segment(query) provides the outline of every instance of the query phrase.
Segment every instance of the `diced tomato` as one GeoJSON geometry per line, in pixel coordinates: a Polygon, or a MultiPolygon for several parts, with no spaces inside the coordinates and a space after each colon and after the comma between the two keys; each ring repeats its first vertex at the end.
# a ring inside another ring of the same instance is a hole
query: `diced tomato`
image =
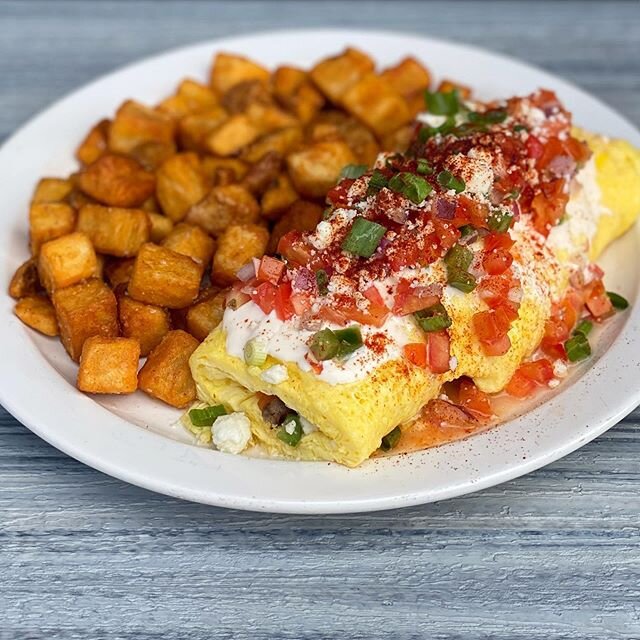
{"type": "Polygon", "coordinates": [[[311,249],[301,236],[300,232],[292,231],[282,236],[278,244],[277,252],[290,263],[302,266],[306,265],[311,260],[311,249]]]}
{"type": "Polygon", "coordinates": [[[411,343],[405,345],[403,348],[405,357],[413,364],[424,369],[427,364],[427,348],[425,343],[411,343]]]}
{"type": "Polygon", "coordinates": [[[290,299],[294,309],[295,314],[299,316],[303,316],[307,314],[311,309],[312,301],[311,303],[311,298],[308,294],[304,293],[296,293],[292,295],[290,299]]]}
{"type": "Polygon", "coordinates": [[[554,376],[553,368],[550,362],[545,358],[540,358],[533,361],[524,363],[519,367],[519,371],[527,378],[540,385],[547,384],[554,376]]]}
{"type": "Polygon", "coordinates": [[[244,283],[240,282],[236,282],[228,291],[225,298],[225,308],[238,309],[250,300],[251,296],[243,291],[244,283]]]}
{"type": "Polygon", "coordinates": [[[595,319],[601,319],[609,315],[613,312],[613,306],[607,294],[604,286],[601,280],[595,280],[588,284],[585,289],[586,299],[586,306],[595,319]]]}
{"type": "Polygon", "coordinates": [[[584,142],[570,136],[568,139],[564,141],[565,148],[578,164],[584,164],[591,156],[591,151],[588,145],[584,142]]]}
{"type": "Polygon", "coordinates": [[[347,325],[348,320],[345,314],[341,311],[332,306],[321,306],[318,312],[318,315],[320,319],[340,325],[347,325]]]}
{"type": "Polygon", "coordinates": [[[489,233],[484,240],[484,252],[490,252],[498,249],[503,250],[509,250],[514,245],[514,241],[508,233],[489,233]]]}
{"type": "Polygon", "coordinates": [[[487,228],[487,219],[490,213],[488,205],[476,201],[462,195],[458,197],[458,201],[455,212],[454,218],[451,222],[456,227],[460,227],[467,224],[471,224],[476,227],[483,228],[487,228]]]}
{"type": "Polygon", "coordinates": [[[262,281],[269,282],[277,286],[283,275],[285,269],[285,265],[282,261],[270,256],[263,256],[260,262],[257,272],[257,278],[262,281]]]}
{"type": "Polygon", "coordinates": [[[458,403],[464,408],[475,416],[481,418],[488,418],[493,414],[490,397],[485,393],[479,390],[473,382],[469,379],[463,377],[460,381],[458,392],[458,403]]]}
{"type": "Polygon", "coordinates": [[[425,287],[412,287],[410,281],[403,279],[397,284],[394,300],[393,312],[397,315],[407,315],[429,307],[439,302],[439,298],[432,293],[432,289],[425,287]]]}
{"type": "Polygon", "coordinates": [[[544,338],[541,343],[540,347],[543,352],[553,360],[566,360],[566,351],[563,343],[554,343],[548,339],[544,338]]]}
{"type": "Polygon", "coordinates": [[[555,226],[564,213],[569,197],[568,193],[565,189],[565,181],[562,179],[557,179],[542,185],[542,191],[535,195],[531,203],[533,215],[533,220],[535,229],[544,236],[548,235],[550,228],[555,226]]]}
{"type": "Polygon", "coordinates": [[[274,310],[275,306],[277,288],[269,282],[263,282],[254,289],[251,294],[251,298],[261,309],[265,314],[269,314],[274,310]]]}
{"type": "Polygon", "coordinates": [[[317,362],[310,353],[306,353],[304,357],[313,370],[317,375],[321,374],[323,370],[323,366],[322,362],[317,362]]]}
{"type": "Polygon", "coordinates": [[[519,370],[517,370],[512,377],[508,384],[506,385],[505,390],[509,395],[520,398],[524,398],[530,396],[535,390],[537,385],[534,381],[528,378],[519,370]]]}
{"type": "Polygon", "coordinates": [[[442,220],[435,218],[432,221],[435,228],[437,236],[438,236],[441,249],[444,252],[448,251],[458,241],[460,234],[456,225],[452,221],[442,220]]]}
{"type": "Polygon", "coordinates": [[[348,204],[348,194],[350,187],[354,184],[354,179],[343,179],[334,187],[327,192],[326,201],[335,206],[342,206],[348,204]]]}
{"type": "Polygon", "coordinates": [[[508,335],[506,334],[497,340],[481,342],[481,345],[484,353],[489,356],[501,356],[508,352],[511,347],[511,343],[508,335]]]}
{"type": "Polygon", "coordinates": [[[580,311],[582,308],[582,301],[579,295],[575,292],[570,292],[560,302],[553,305],[550,317],[545,326],[545,333],[544,338],[547,345],[553,345],[559,343],[563,343],[570,335],[578,320],[580,311]]]}
{"type": "Polygon", "coordinates": [[[377,307],[382,307],[386,308],[386,305],[382,296],[376,286],[372,284],[362,294],[369,300],[371,304],[377,307]]]}
{"type": "Polygon", "coordinates": [[[290,282],[286,281],[281,283],[277,288],[275,299],[275,308],[277,317],[283,321],[288,320],[295,315],[295,310],[291,300],[292,287],[290,282]]]}
{"type": "Polygon", "coordinates": [[[385,307],[381,307],[371,304],[366,309],[361,309],[353,302],[339,305],[339,310],[346,319],[357,323],[380,327],[384,324],[389,314],[389,310],[385,307]]]}
{"type": "Polygon", "coordinates": [[[477,288],[478,295],[489,307],[496,308],[501,305],[504,301],[507,301],[512,282],[511,278],[505,275],[497,275],[499,276],[486,277],[481,280],[477,288]]]}
{"type": "Polygon", "coordinates": [[[543,153],[537,160],[536,166],[540,169],[545,169],[556,157],[563,156],[568,154],[562,142],[556,137],[551,137],[544,146],[543,153]]]}
{"type": "Polygon", "coordinates": [[[526,141],[525,146],[527,153],[528,157],[531,158],[537,159],[541,158],[544,152],[544,146],[540,140],[536,137],[532,135],[529,135],[526,141]]]}
{"type": "Polygon", "coordinates": [[[450,339],[447,331],[439,331],[437,332],[430,332],[426,334],[427,344],[426,343],[427,361],[427,365],[432,372],[437,374],[444,373],[450,370],[450,339]]]}
{"type": "Polygon", "coordinates": [[[513,261],[513,257],[508,250],[500,249],[494,249],[489,252],[485,251],[483,256],[482,263],[484,270],[490,275],[499,275],[505,272],[511,265],[513,261]]]}
{"type": "Polygon", "coordinates": [[[483,350],[486,355],[497,356],[505,354],[509,349],[511,345],[510,340],[507,334],[510,326],[510,321],[508,316],[504,309],[500,308],[474,314],[472,322],[476,335],[481,344],[483,350]]]}

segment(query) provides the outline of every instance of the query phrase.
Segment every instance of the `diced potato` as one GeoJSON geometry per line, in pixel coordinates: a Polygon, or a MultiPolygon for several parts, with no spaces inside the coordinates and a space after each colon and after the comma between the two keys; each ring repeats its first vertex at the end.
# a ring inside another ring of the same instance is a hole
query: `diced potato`
{"type": "Polygon", "coordinates": [[[165,215],[154,212],[147,212],[151,227],[150,234],[150,240],[154,243],[158,244],[167,237],[173,228],[173,221],[165,215]]]}
{"type": "Polygon", "coordinates": [[[259,204],[247,189],[240,185],[232,184],[230,185],[214,187],[208,195],[200,202],[192,207],[187,214],[185,221],[191,224],[199,225],[211,235],[216,236],[222,232],[232,223],[252,223],[258,221],[260,213],[259,204]]]}
{"type": "Polygon", "coordinates": [[[237,114],[232,116],[210,134],[206,140],[206,145],[209,151],[217,155],[224,156],[228,156],[236,154],[244,147],[256,140],[262,133],[259,127],[254,125],[246,114],[237,114]]]}
{"type": "Polygon", "coordinates": [[[248,170],[248,165],[240,159],[234,158],[220,158],[209,155],[201,157],[201,168],[206,177],[214,184],[217,184],[216,180],[219,170],[223,170],[226,172],[231,171],[234,177],[234,182],[240,182],[248,170]]]}
{"type": "Polygon", "coordinates": [[[133,299],[125,295],[120,295],[118,299],[119,317],[122,335],[128,338],[133,338],[139,342],[141,356],[147,356],[160,342],[170,329],[170,319],[168,311],[161,307],[144,303],[133,299]]]}
{"type": "Polygon", "coordinates": [[[223,318],[226,291],[220,291],[213,289],[202,299],[201,299],[188,309],[186,316],[186,324],[188,332],[200,341],[203,341],[219,324],[223,318]]]}
{"type": "Polygon", "coordinates": [[[323,60],[310,70],[309,74],[314,82],[326,97],[338,105],[347,91],[364,77],[374,70],[374,62],[369,56],[353,48],[347,48],[342,54],[323,60]]]}
{"type": "Polygon", "coordinates": [[[156,142],[146,142],[137,146],[129,152],[128,156],[136,160],[145,170],[153,172],[166,160],[172,156],[175,152],[175,146],[172,144],[156,142]]]}
{"type": "Polygon", "coordinates": [[[94,272],[93,276],[101,280],[104,280],[104,271],[107,259],[106,256],[100,254],[96,254],[96,268],[94,272]]]}
{"type": "Polygon", "coordinates": [[[178,128],[178,139],[182,149],[207,152],[207,139],[209,135],[225,122],[228,117],[227,112],[221,106],[216,105],[199,112],[185,116],[179,121],[178,128]]]}
{"type": "Polygon", "coordinates": [[[189,359],[199,344],[197,339],[182,330],[174,330],[167,333],[160,343],[150,353],[145,364],[138,374],[138,387],[151,396],[177,408],[186,407],[196,399],[196,389],[189,366],[189,359]]]}
{"type": "Polygon", "coordinates": [[[428,70],[413,57],[406,57],[396,65],[388,68],[381,73],[381,77],[385,80],[401,95],[406,98],[416,94],[423,92],[430,87],[431,78],[428,70]]]}
{"type": "Polygon", "coordinates": [[[78,175],[77,185],[87,195],[104,204],[117,207],[137,207],[155,193],[155,178],[153,174],[147,171],[134,159],[112,154],[105,154],[92,164],[82,170],[78,175]]]}
{"type": "Polygon", "coordinates": [[[321,198],[325,196],[328,190],[336,184],[341,171],[345,165],[357,163],[357,159],[347,144],[339,141],[319,142],[299,151],[290,154],[287,158],[287,164],[290,176],[297,191],[308,197],[321,198]]]}
{"type": "Polygon", "coordinates": [[[116,153],[128,153],[143,143],[154,142],[169,144],[174,144],[175,125],[172,117],[128,99],[117,111],[116,116],[109,129],[108,144],[109,150],[116,153]]]}
{"type": "Polygon", "coordinates": [[[384,136],[381,141],[383,150],[385,151],[400,152],[405,152],[407,149],[413,137],[415,127],[413,123],[409,123],[390,133],[384,136]]]}
{"type": "Polygon", "coordinates": [[[180,308],[189,305],[197,296],[199,289],[202,271],[200,266],[191,258],[163,247],[149,243],[142,246],[136,258],[132,274],[128,286],[128,292],[131,297],[142,302],[173,308],[180,308]]]}
{"type": "Polygon", "coordinates": [[[273,132],[285,128],[299,126],[298,120],[292,115],[283,110],[274,104],[255,103],[251,103],[246,110],[246,114],[254,125],[260,130],[261,134],[273,132]]]}
{"type": "Polygon", "coordinates": [[[379,136],[383,135],[397,129],[411,120],[411,115],[406,100],[384,79],[371,73],[349,89],[343,97],[342,101],[345,108],[368,126],[379,136]]]}
{"type": "Polygon", "coordinates": [[[257,80],[245,80],[235,85],[222,96],[222,106],[231,114],[235,114],[244,112],[253,104],[259,103],[268,104],[273,102],[273,98],[268,88],[264,82],[257,80]]]}
{"type": "Polygon", "coordinates": [[[81,355],[77,379],[77,388],[87,393],[104,394],[126,394],[133,393],[137,388],[137,377],[138,363],[140,356],[140,345],[136,339],[118,337],[108,338],[95,336],[87,339],[84,343],[81,355]]]}
{"type": "Polygon", "coordinates": [[[197,226],[183,223],[179,223],[172,231],[163,242],[163,246],[176,252],[190,257],[203,267],[206,267],[211,261],[215,248],[215,241],[201,228],[197,226]]]}
{"type": "Polygon", "coordinates": [[[80,232],[75,232],[50,241],[43,244],[39,255],[38,268],[40,280],[50,294],[57,289],[72,285],[95,275],[98,267],[95,250],[88,236],[80,232]]]}
{"type": "Polygon", "coordinates": [[[438,86],[437,91],[444,93],[452,91],[457,90],[460,97],[465,100],[471,98],[472,91],[470,87],[451,81],[452,80],[443,79],[438,86]]]}
{"type": "Polygon", "coordinates": [[[179,119],[189,114],[196,113],[210,107],[214,106],[219,102],[213,91],[208,87],[192,79],[184,79],[180,85],[175,95],[164,100],[158,105],[157,109],[169,115],[175,119],[179,119]]]}
{"type": "Polygon", "coordinates": [[[287,173],[283,173],[278,176],[275,181],[264,193],[261,200],[261,213],[264,218],[268,220],[277,220],[285,210],[293,204],[299,197],[292,184],[287,173]]]}
{"type": "Polygon", "coordinates": [[[156,190],[157,198],[165,214],[175,222],[182,220],[191,206],[200,201],[209,191],[210,185],[200,168],[200,162],[198,154],[191,152],[177,154],[171,157],[162,164],[156,173],[156,190]]]}
{"type": "Polygon", "coordinates": [[[9,289],[9,295],[16,299],[31,295],[35,295],[40,289],[40,284],[37,267],[37,258],[31,258],[20,265],[14,274],[10,282],[9,289]]]}
{"type": "Polygon", "coordinates": [[[94,125],[77,149],[75,155],[79,162],[84,165],[88,165],[94,162],[107,151],[108,143],[109,128],[111,123],[109,119],[104,119],[94,125]]]}
{"type": "Polygon", "coordinates": [[[79,212],[77,227],[78,231],[86,233],[96,250],[101,253],[118,257],[128,257],[136,255],[142,245],[149,241],[151,225],[147,213],[140,209],[128,209],[89,204],[83,207],[79,212]]]}
{"type": "Polygon", "coordinates": [[[243,150],[241,155],[243,159],[250,163],[255,163],[268,153],[275,152],[285,156],[300,146],[303,140],[303,133],[301,127],[296,126],[289,127],[273,132],[261,137],[243,150]]]}
{"type": "Polygon", "coordinates": [[[275,253],[280,239],[283,235],[293,230],[302,231],[309,231],[313,230],[321,219],[323,210],[320,206],[315,203],[302,200],[298,200],[286,211],[274,226],[269,241],[267,249],[268,254],[275,253]]]}
{"type": "Polygon", "coordinates": [[[33,255],[37,255],[42,244],[48,241],[73,232],[76,222],[76,217],[74,209],[68,204],[60,202],[40,202],[31,205],[29,213],[29,230],[31,251],[33,255]]]}
{"type": "Polygon", "coordinates": [[[66,199],[73,189],[73,185],[70,179],[52,178],[42,178],[38,183],[32,197],[31,204],[61,202],[66,199]]]}
{"type": "Polygon", "coordinates": [[[225,93],[235,85],[241,82],[249,80],[257,80],[266,83],[269,81],[270,74],[268,70],[252,61],[242,56],[224,53],[218,53],[214,60],[210,75],[210,84],[213,89],[221,94],[225,93]]]}
{"type": "Polygon", "coordinates": [[[78,188],[74,187],[67,197],[66,201],[77,211],[83,206],[87,204],[96,203],[97,201],[85,194],[78,188]]]}
{"type": "Polygon", "coordinates": [[[420,113],[424,112],[426,109],[425,103],[424,92],[420,92],[416,94],[407,98],[407,103],[412,119],[414,119],[420,113]]]}
{"type": "Polygon", "coordinates": [[[309,81],[307,73],[294,67],[282,66],[274,72],[272,80],[274,94],[280,103],[296,115],[303,124],[308,123],[323,106],[325,101],[322,95],[309,81]]]}
{"type": "Polygon", "coordinates": [[[370,129],[355,118],[341,111],[329,110],[320,113],[310,126],[309,137],[313,142],[342,140],[347,143],[355,155],[359,164],[373,165],[379,152],[378,142],[370,129]]]}
{"type": "Polygon", "coordinates": [[[227,227],[219,238],[217,251],[214,256],[211,276],[212,282],[224,286],[235,282],[237,271],[252,258],[263,256],[269,240],[269,231],[264,227],[253,224],[234,224],[227,227]]]}
{"type": "Polygon", "coordinates": [[[127,285],[130,279],[135,261],[135,258],[113,259],[105,266],[105,275],[107,280],[112,288],[115,289],[123,285],[127,285]]]}
{"type": "Polygon", "coordinates": [[[251,166],[243,180],[242,185],[247,188],[250,192],[256,196],[260,196],[277,177],[282,167],[283,159],[279,152],[271,151],[265,155],[257,162],[251,166]]]}
{"type": "Polygon", "coordinates": [[[85,282],[57,290],[53,294],[52,299],[63,345],[73,360],[77,361],[80,357],[85,340],[91,336],[118,337],[117,303],[114,293],[105,283],[97,279],[92,279],[85,282]]]}
{"type": "Polygon", "coordinates": [[[14,308],[15,315],[26,325],[48,336],[56,336],[59,332],[55,312],[53,306],[47,297],[34,295],[20,298],[14,308]]]}

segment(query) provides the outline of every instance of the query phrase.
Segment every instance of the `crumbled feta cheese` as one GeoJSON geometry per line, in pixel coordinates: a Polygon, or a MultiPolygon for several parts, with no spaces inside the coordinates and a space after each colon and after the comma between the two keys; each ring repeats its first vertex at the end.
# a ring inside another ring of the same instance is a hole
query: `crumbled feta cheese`
{"type": "Polygon", "coordinates": [[[282,425],[286,433],[290,435],[293,435],[296,429],[296,421],[292,419],[282,425]]]}
{"type": "Polygon", "coordinates": [[[457,359],[455,356],[451,356],[449,362],[449,366],[451,371],[455,371],[457,367],[458,363],[457,359]]]}
{"type": "Polygon", "coordinates": [[[553,378],[548,383],[548,387],[552,389],[558,387],[560,383],[560,380],[553,378]]]}
{"type": "Polygon", "coordinates": [[[568,368],[565,362],[559,359],[553,363],[553,369],[555,377],[560,378],[566,377],[568,372],[568,368]]]}
{"type": "Polygon", "coordinates": [[[300,421],[302,428],[304,434],[307,435],[314,432],[318,430],[318,428],[308,420],[302,416],[299,416],[300,421]]]}
{"type": "Polygon", "coordinates": [[[238,454],[242,452],[247,446],[251,437],[250,421],[244,413],[240,412],[234,412],[234,413],[217,418],[211,427],[212,439],[217,449],[225,453],[238,454]]]}
{"type": "Polygon", "coordinates": [[[274,365],[262,372],[261,376],[262,380],[271,384],[279,384],[283,382],[288,379],[288,371],[284,365],[274,365]]]}
{"type": "Polygon", "coordinates": [[[332,224],[327,221],[320,221],[317,225],[314,233],[309,236],[309,240],[314,247],[320,250],[326,248],[331,242],[333,235],[333,231],[332,224]]]}

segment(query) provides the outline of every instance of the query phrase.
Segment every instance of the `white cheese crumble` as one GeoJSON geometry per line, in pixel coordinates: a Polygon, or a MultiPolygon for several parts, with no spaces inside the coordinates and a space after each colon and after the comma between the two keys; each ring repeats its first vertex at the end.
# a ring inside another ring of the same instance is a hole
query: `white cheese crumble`
{"type": "Polygon", "coordinates": [[[233,413],[217,418],[211,428],[212,438],[213,442],[218,450],[226,453],[237,454],[241,453],[247,446],[251,437],[250,421],[244,413],[240,412],[233,413]]]}
{"type": "Polygon", "coordinates": [[[455,371],[457,367],[458,363],[458,361],[456,357],[455,356],[451,356],[449,362],[449,366],[451,371],[455,371]]]}
{"type": "Polygon", "coordinates": [[[299,418],[302,428],[304,434],[307,435],[314,432],[319,429],[307,419],[300,415],[299,418]]]}
{"type": "Polygon", "coordinates": [[[568,372],[568,368],[565,362],[559,359],[553,363],[553,369],[555,378],[563,378],[567,376],[568,372]]]}
{"type": "Polygon", "coordinates": [[[288,379],[288,371],[284,365],[274,365],[262,372],[261,376],[262,380],[268,383],[273,384],[280,384],[288,379]]]}

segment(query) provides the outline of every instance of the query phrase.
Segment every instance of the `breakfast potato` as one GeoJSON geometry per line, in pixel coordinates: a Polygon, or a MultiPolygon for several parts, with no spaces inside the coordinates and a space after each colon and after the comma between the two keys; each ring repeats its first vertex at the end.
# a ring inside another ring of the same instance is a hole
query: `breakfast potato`
{"type": "Polygon", "coordinates": [[[146,171],[154,172],[161,164],[175,153],[175,146],[166,143],[154,142],[147,142],[139,145],[132,150],[127,156],[136,160],[146,171]]]}
{"type": "Polygon", "coordinates": [[[351,87],[343,96],[342,103],[346,109],[372,129],[379,137],[396,129],[410,121],[411,115],[406,101],[393,87],[389,82],[379,76],[370,74],[351,87]]]}
{"type": "Polygon", "coordinates": [[[9,295],[16,299],[31,295],[35,295],[41,288],[37,266],[38,262],[37,258],[33,257],[20,265],[12,277],[9,287],[9,295]]]}
{"type": "Polygon", "coordinates": [[[22,298],[18,300],[14,308],[15,315],[25,324],[43,334],[49,336],[56,336],[59,334],[57,321],[54,309],[49,299],[43,296],[31,295],[22,298]]]}
{"type": "Polygon", "coordinates": [[[138,385],[145,393],[170,405],[179,408],[184,408],[196,400],[196,390],[189,366],[189,359],[199,344],[198,340],[183,330],[173,330],[168,332],[159,344],[152,350],[138,375],[138,385]]]}
{"type": "Polygon", "coordinates": [[[212,88],[220,94],[224,94],[234,86],[242,82],[250,80],[257,80],[266,84],[269,81],[270,75],[268,70],[260,65],[242,56],[224,53],[218,53],[215,57],[213,65],[210,74],[210,84],[212,88]]]}
{"type": "Polygon", "coordinates": [[[213,236],[219,235],[231,224],[253,223],[258,221],[260,216],[259,204],[254,197],[245,187],[235,184],[214,187],[204,199],[190,209],[185,219],[186,222],[200,226],[213,236]]]}
{"type": "Polygon", "coordinates": [[[262,136],[243,150],[241,153],[241,158],[249,163],[258,163],[266,154],[274,152],[284,156],[294,150],[302,144],[304,138],[302,128],[298,126],[291,126],[262,136]]]}
{"type": "Polygon", "coordinates": [[[131,277],[135,260],[134,258],[123,258],[121,259],[112,259],[105,265],[104,274],[107,281],[114,290],[123,285],[127,285],[131,277]]]}
{"type": "Polygon", "coordinates": [[[381,141],[385,151],[396,152],[405,152],[409,146],[414,133],[415,127],[415,123],[410,123],[384,136],[381,141]]]}
{"type": "Polygon", "coordinates": [[[201,228],[197,226],[184,223],[180,223],[174,227],[172,231],[162,243],[163,246],[176,252],[190,257],[204,268],[210,263],[215,249],[215,241],[201,228]]]}
{"type": "Polygon", "coordinates": [[[218,185],[218,178],[222,170],[225,175],[229,175],[233,176],[232,182],[240,182],[248,171],[249,165],[242,160],[235,158],[221,158],[208,155],[201,156],[201,169],[209,181],[214,185],[218,185]]]}
{"type": "Polygon", "coordinates": [[[165,161],[159,168],[156,174],[156,196],[164,213],[174,222],[178,222],[184,218],[191,206],[200,201],[209,191],[210,185],[200,168],[200,161],[198,155],[192,152],[177,153],[165,161]]]}
{"type": "Polygon", "coordinates": [[[78,361],[80,357],[85,340],[91,336],[117,337],[119,333],[116,298],[112,290],[103,282],[97,279],[90,280],[54,291],[52,299],[63,345],[73,360],[78,361]]]}
{"type": "Polygon", "coordinates": [[[176,94],[165,99],[158,105],[157,109],[175,119],[179,119],[189,114],[196,113],[205,109],[218,105],[218,99],[214,92],[208,87],[192,79],[184,79],[178,87],[176,94]]]}
{"type": "Polygon", "coordinates": [[[167,248],[148,243],[140,249],[135,261],[132,274],[128,284],[128,292],[131,297],[142,302],[173,308],[180,308],[189,305],[198,294],[202,271],[200,265],[190,258],[167,248]]]}
{"type": "Polygon", "coordinates": [[[269,232],[265,227],[254,224],[233,224],[228,226],[219,238],[217,251],[214,256],[211,277],[213,283],[223,286],[231,284],[235,281],[237,271],[252,258],[262,256],[265,252],[269,239],[269,232]]]}
{"type": "Polygon", "coordinates": [[[282,66],[277,68],[272,77],[272,87],[276,98],[283,106],[296,115],[303,124],[309,123],[324,105],[325,101],[321,93],[312,85],[306,72],[290,66],[282,66]]]}
{"type": "Polygon", "coordinates": [[[275,151],[271,151],[250,167],[241,184],[256,197],[262,195],[279,174],[283,163],[283,159],[281,155],[275,151]]]}
{"type": "Polygon", "coordinates": [[[262,196],[260,205],[262,217],[268,220],[277,220],[285,210],[298,200],[298,195],[293,186],[287,173],[281,173],[271,185],[266,190],[262,196]]]}
{"type": "Polygon", "coordinates": [[[155,191],[155,178],[153,174],[147,171],[134,159],[119,155],[105,154],[93,163],[80,171],[77,180],[77,184],[81,191],[103,204],[118,207],[136,207],[143,204],[155,191]]]}
{"type": "Polygon", "coordinates": [[[418,93],[422,94],[430,86],[431,78],[429,71],[414,58],[409,56],[405,58],[395,66],[386,69],[379,75],[385,80],[401,95],[407,98],[418,93]]]}
{"type": "Polygon", "coordinates": [[[207,152],[207,140],[210,134],[223,124],[229,118],[226,110],[219,105],[215,105],[206,109],[185,116],[179,120],[178,127],[178,141],[181,149],[203,152],[207,152]]]}
{"type": "Polygon", "coordinates": [[[31,204],[63,202],[69,195],[73,188],[73,184],[70,179],[54,178],[42,178],[38,183],[35,189],[31,200],[31,204]]]}
{"type": "Polygon", "coordinates": [[[173,228],[174,225],[172,220],[166,216],[160,213],[146,211],[150,222],[150,240],[154,243],[158,244],[167,237],[173,228]]]}
{"type": "Polygon", "coordinates": [[[212,288],[192,306],[188,308],[186,315],[186,327],[188,332],[200,341],[203,341],[220,323],[224,314],[226,291],[222,291],[212,288]]]}
{"type": "Polygon", "coordinates": [[[317,204],[312,202],[299,200],[292,204],[274,226],[269,241],[267,249],[267,253],[271,254],[276,252],[280,238],[287,233],[294,230],[301,231],[310,231],[314,229],[322,216],[323,208],[317,204]]]}
{"type": "Polygon", "coordinates": [[[138,363],[140,356],[140,345],[137,340],[123,337],[109,337],[94,336],[87,339],[84,343],[81,354],[77,380],[77,388],[84,392],[98,394],[126,394],[133,393],[138,388],[137,379],[138,363]]]}
{"type": "Polygon", "coordinates": [[[346,92],[364,77],[373,71],[375,66],[373,60],[362,52],[353,48],[347,48],[343,53],[324,60],[314,66],[309,73],[310,77],[323,94],[336,104],[340,104],[346,92]]]}
{"type": "Polygon", "coordinates": [[[111,121],[107,119],[103,119],[94,125],[77,149],[75,155],[78,161],[85,166],[93,163],[107,151],[108,145],[108,138],[111,121]]]}
{"type": "Polygon", "coordinates": [[[76,215],[74,209],[68,204],[61,202],[39,202],[31,205],[29,212],[29,227],[30,247],[33,255],[37,255],[42,244],[48,241],[70,233],[74,231],[76,223],[76,215]]]}
{"type": "Polygon", "coordinates": [[[149,142],[161,143],[170,145],[174,145],[175,124],[173,119],[168,115],[145,106],[132,100],[128,100],[119,108],[109,129],[108,138],[108,147],[110,151],[116,153],[127,154],[140,145],[149,142]]]}
{"type": "Polygon", "coordinates": [[[147,356],[160,342],[170,329],[170,318],[167,310],[159,306],[144,303],[133,299],[126,295],[119,295],[118,300],[118,306],[119,318],[122,335],[128,338],[132,338],[139,342],[141,356],[147,356]]]}
{"type": "Polygon", "coordinates": [[[287,158],[287,164],[290,176],[296,190],[303,195],[314,198],[321,198],[325,196],[328,190],[336,184],[341,171],[345,165],[357,163],[357,159],[347,144],[341,141],[334,141],[330,142],[319,142],[299,151],[291,153],[287,158]]]}
{"type": "Polygon", "coordinates": [[[258,138],[262,132],[260,128],[255,124],[251,120],[247,114],[237,114],[232,116],[216,129],[207,137],[206,142],[207,149],[212,153],[221,156],[230,156],[236,154],[243,148],[258,138]]]}
{"type": "Polygon", "coordinates": [[[88,236],[80,232],[75,232],[49,241],[42,245],[38,262],[38,269],[40,281],[50,294],[57,289],[69,286],[96,275],[98,267],[97,257],[93,246],[88,236]]]}
{"type": "Polygon", "coordinates": [[[147,213],[140,209],[128,209],[89,204],[82,207],[78,216],[77,229],[88,236],[96,250],[101,253],[118,257],[128,257],[136,255],[143,244],[149,241],[150,237],[151,224],[147,213]]]}
{"type": "Polygon", "coordinates": [[[274,101],[267,85],[263,82],[258,80],[245,80],[235,85],[222,96],[221,103],[224,108],[231,114],[237,114],[246,111],[252,104],[261,103],[268,104],[274,101]]]}
{"type": "Polygon", "coordinates": [[[437,90],[439,92],[445,93],[450,91],[457,90],[460,97],[465,100],[471,98],[472,91],[470,87],[451,81],[452,80],[443,79],[439,84],[437,90]]]}

